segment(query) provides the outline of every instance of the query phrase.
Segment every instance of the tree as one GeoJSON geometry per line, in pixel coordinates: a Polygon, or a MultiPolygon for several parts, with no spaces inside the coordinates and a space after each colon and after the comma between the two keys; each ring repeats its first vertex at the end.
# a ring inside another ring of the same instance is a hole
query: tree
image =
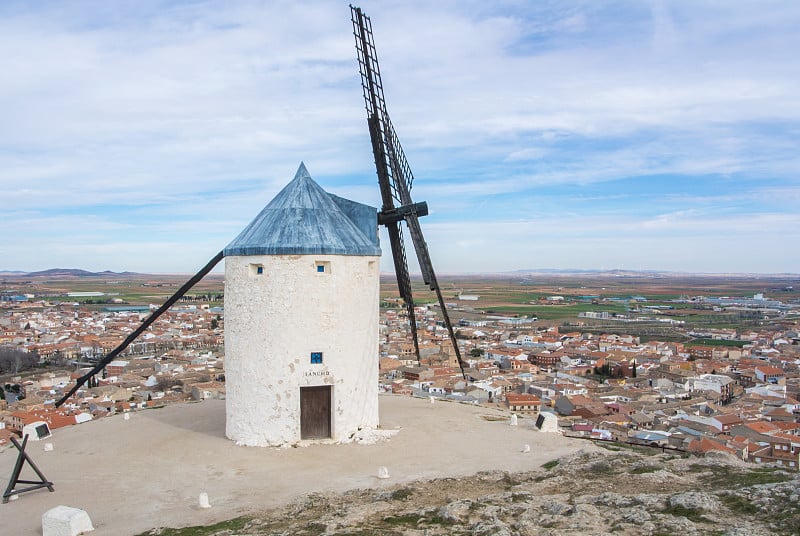
{"type": "Polygon", "coordinates": [[[217,329],[218,325],[218,321],[216,318],[212,318],[210,326],[211,326],[211,329],[217,329]]]}
{"type": "Polygon", "coordinates": [[[7,347],[0,346],[0,373],[12,373],[16,374],[22,371],[33,369],[37,366],[39,359],[38,354],[25,352],[6,346],[7,347]]]}
{"type": "Polygon", "coordinates": [[[172,387],[177,386],[183,384],[180,380],[170,377],[163,377],[159,379],[156,387],[159,391],[163,391],[165,392],[171,389],[172,387]]]}
{"type": "Polygon", "coordinates": [[[473,357],[481,357],[486,352],[481,348],[473,348],[470,352],[470,356],[473,357]]]}
{"type": "Polygon", "coordinates": [[[636,369],[637,365],[635,360],[634,359],[632,366],[632,378],[636,378],[637,377],[637,373],[636,369]]]}

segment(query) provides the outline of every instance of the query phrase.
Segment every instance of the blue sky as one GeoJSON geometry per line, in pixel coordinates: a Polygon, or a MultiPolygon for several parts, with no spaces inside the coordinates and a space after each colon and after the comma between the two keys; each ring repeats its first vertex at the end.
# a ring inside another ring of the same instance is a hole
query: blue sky
{"type": "MultiPolygon", "coordinates": [[[[724,273],[800,273],[800,15],[800,2],[446,1],[361,2],[373,25],[389,112],[415,176],[413,198],[427,201],[432,213],[421,221],[438,273],[509,271],[523,269],[634,269],[724,273]]],[[[122,271],[193,273],[236,236],[293,176],[301,160],[325,190],[378,207],[379,201],[347,2],[231,1],[106,1],[36,2],[0,2],[0,196],[2,200],[0,269],[29,271],[56,267],[122,271]]],[[[390,249],[384,235],[382,268],[391,271],[390,249]]]]}

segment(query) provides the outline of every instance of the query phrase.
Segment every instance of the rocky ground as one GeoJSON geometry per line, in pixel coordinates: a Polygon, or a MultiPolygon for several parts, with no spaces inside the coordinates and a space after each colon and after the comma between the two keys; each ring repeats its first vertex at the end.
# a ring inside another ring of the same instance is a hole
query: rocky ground
{"type": "Polygon", "coordinates": [[[546,463],[540,470],[524,473],[484,472],[471,477],[438,479],[380,490],[359,490],[338,494],[312,494],[286,507],[209,526],[184,529],[154,529],[146,535],[178,536],[231,535],[504,535],[620,534],[625,535],[744,535],[800,534],[800,477],[798,473],[744,463],[725,455],[686,457],[653,450],[610,445],[600,453],[584,451],[546,463]]]}

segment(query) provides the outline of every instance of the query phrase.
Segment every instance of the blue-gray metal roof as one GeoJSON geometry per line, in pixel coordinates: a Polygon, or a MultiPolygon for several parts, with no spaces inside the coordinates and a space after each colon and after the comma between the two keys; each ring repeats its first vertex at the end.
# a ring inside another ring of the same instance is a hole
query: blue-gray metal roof
{"type": "Polygon", "coordinates": [[[302,162],[294,178],[224,250],[224,256],[303,254],[323,254],[377,256],[381,254],[377,230],[377,208],[342,198],[325,192],[311,177],[302,162]]]}

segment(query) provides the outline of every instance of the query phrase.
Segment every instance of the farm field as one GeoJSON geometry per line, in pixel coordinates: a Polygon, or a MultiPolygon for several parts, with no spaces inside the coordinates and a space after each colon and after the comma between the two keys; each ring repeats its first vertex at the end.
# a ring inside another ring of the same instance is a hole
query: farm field
{"type": "MultiPolygon", "coordinates": [[[[575,274],[530,273],[487,275],[439,275],[439,282],[453,319],[475,319],[488,316],[537,317],[541,323],[603,325],[609,323],[580,317],[580,313],[605,313],[613,319],[630,315],[657,315],[662,321],[666,319],[715,327],[730,327],[752,319],[712,310],[684,300],[694,296],[717,297],[729,296],[750,297],[757,294],[786,303],[800,303],[800,276],[741,276],[599,272],[575,274]],[[474,299],[459,299],[460,295],[474,299]]],[[[0,292],[6,295],[33,294],[52,302],[80,303],[90,307],[104,308],[113,302],[136,306],[162,303],[191,277],[187,274],[120,274],[103,273],[90,276],[0,276],[0,292]],[[74,293],[103,293],[99,296],[75,296],[74,293]]],[[[224,278],[221,273],[211,273],[187,293],[187,299],[223,305],[224,278]]],[[[381,278],[381,297],[384,307],[399,307],[396,282],[392,274],[383,274],[381,278]]],[[[436,303],[436,296],[420,279],[411,278],[416,303],[420,305],[436,303]]]]}

